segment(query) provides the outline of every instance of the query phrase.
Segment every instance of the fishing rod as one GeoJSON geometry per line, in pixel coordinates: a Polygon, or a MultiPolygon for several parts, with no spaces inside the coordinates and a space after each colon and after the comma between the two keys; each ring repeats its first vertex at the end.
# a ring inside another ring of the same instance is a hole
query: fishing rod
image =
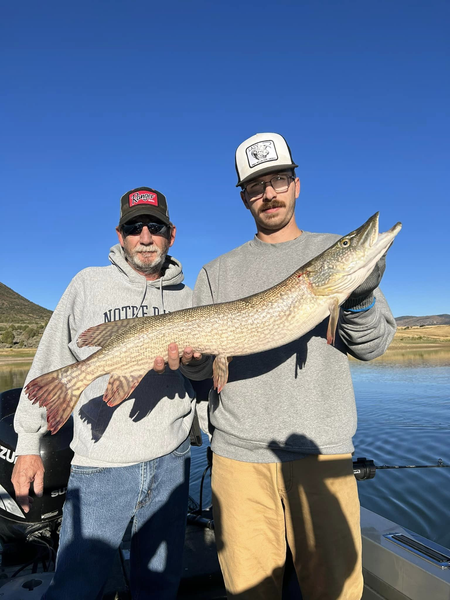
{"type": "Polygon", "coordinates": [[[374,478],[377,470],[392,469],[431,468],[449,468],[450,465],[444,464],[443,460],[440,457],[436,465],[375,465],[374,461],[360,456],[356,461],[353,462],[353,472],[357,480],[366,480],[374,478]]]}
{"type": "MultiPolygon", "coordinates": [[[[442,468],[449,468],[450,465],[444,464],[443,460],[439,458],[436,465],[375,465],[373,460],[362,457],[358,457],[356,461],[353,461],[353,474],[357,480],[368,480],[374,478],[377,470],[395,469],[442,468]]],[[[198,503],[190,497],[189,499],[192,503],[192,507],[188,513],[188,522],[214,530],[214,522],[212,518],[205,518],[203,515],[203,488],[205,476],[212,466],[212,452],[210,446],[208,446],[206,455],[207,461],[207,465],[202,475],[200,487],[200,498],[198,503]]]]}

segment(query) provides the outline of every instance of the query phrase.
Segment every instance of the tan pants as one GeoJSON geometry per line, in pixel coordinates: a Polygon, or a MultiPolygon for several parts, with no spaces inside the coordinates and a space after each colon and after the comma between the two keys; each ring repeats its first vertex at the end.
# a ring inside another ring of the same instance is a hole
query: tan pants
{"type": "Polygon", "coordinates": [[[351,455],[320,455],[285,463],[248,463],[227,459],[215,454],[213,459],[212,478],[213,503],[216,538],[220,564],[229,598],[268,600],[280,600],[286,553],[286,539],[290,548],[304,600],[360,600],[363,590],[361,554],[360,509],[356,481],[353,475],[351,455]]]}

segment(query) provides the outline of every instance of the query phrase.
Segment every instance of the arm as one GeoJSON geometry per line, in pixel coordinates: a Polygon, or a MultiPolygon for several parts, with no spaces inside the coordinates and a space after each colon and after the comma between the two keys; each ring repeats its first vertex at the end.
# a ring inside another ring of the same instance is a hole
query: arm
{"type": "MultiPolygon", "coordinates": [[[[167,364],[171,370],[176,370],[179,368],[185,377],[194,381],[202,381],[212,377],[212,357],[208,356],[203,356],[199,353],[195,353],[191,347],[186,347],[180,359],[179,354],[179,350],[177,344],[173,343],[168,346],[168,359],[167,364]]],[[[199,275],[194,289],[193,306],[205,305],[213,303],[212,293],[208,293],[209,288],[206,271],[203,268],[199,275]]],[[[163,373],[165,369],[166,365],[162,357],[156,357],[153,369],[158,373],[163,373]]]]}
{"type": "MultiPolygon", "coordinates": [[[[176,344],[169,344],[169,350],[168,367],[175,370],[179,368],[185,377],[199,383],[194,386],[197,396],[197,412],[199,419],[201,429],[211,437],[210,425],[208,415],[208,392],[212,385],[212,368],[213,356],[196,357],[192,352],[192,348],[185,348],[180,362],[178,347],[176,344]]],[[[194,290],[193,306],[209,304],[214,303],[206,272],[203,268],[198,277],[194,290]]],[[[154,370],[160,373],[164,372],[165,366],[164,361],[162,357],[158,357],[155,361],[154,370]]]]}
{"type": "MultiPolygon", "coordinates": [[[[182,359],[182,363],[180,367],[182,372],[186,377],[195,381],[201,381],[207,379],[212,378],[212,369],[213,357],[209,356],[200,357],[200,360],[190,362],[182,359]]],[[[201,306],[214,303],[214,299],[206,270],[203,267],[199,274],[194,289],[192,306],[201,306]]]]}
{"type": "MultiPolygon", "coordinates": [[[[70,342],[74,333],[72,311],[73,307],[72,292],[73,288],[70,284],[57,306],[45,330],[24,385],[40,375],[73,363],[76,360],[69,347],[70,342]]],[[[21,455],[39,454],[40,446],[40,438],[47,432],[46,409],[32,404],[23,390],[22,391],[14,420],[14,426],[18,439],[16,454],[21,455]]]]}
{"type": "MultiPolygon", "coordinates": [[[[46,409],[32,404],[24,392],[22,391],[14,419],[14,427],[18,437],[17,446],[15,452],[18,457],[13,470],[12,481],[18,502],[25,512],[29,512],[29,505],[32,500],[29,493],[31,483],[33,483],[35,495],[41,496],[43,492],[44,467],[40,455],[40,439],[47,431],[46,409]]],[[[75,359],[68,346],[71,338],[70,314],[71,300],[71,286],[69,286],[60,301],[47,326],[26,379],[25,384],[42,374],[74,362],[75,359]]]]}
{"type": "MultiPolygon", "coordinates": [[[[196,381],[204,380],[199,385],[201,389],[196,386],[197,398],[197,403],[196,408],[200,426],[202,430],[207,434],[211,443],[213,428],[209,419],[209,392],[213,386],[212,377],[212,372],[213,356],[204,357],[207,361],[201,367],[200,375],[196,381]]],[[[215,302],[208,274],[204,267],[199,274],[194,288],[193,299],[193,306],[201,306],[209,304],[214,304],[215,302]]],[[[189,367],[182,372],[190,379],[189,367]]]]}
{"type": "Polygon", "coordinates": [[[394,336],[396,329],[396,323],[385,298],[378,286],[385,270],[385,254],[378,262],[371,274],[365,280],[350,296],[346,302],[342,305],[338,327],[338,331],[341,338],[347,346],[349,354],[361,360],[370,360],[382,355],[386,351],[394,336]]]}

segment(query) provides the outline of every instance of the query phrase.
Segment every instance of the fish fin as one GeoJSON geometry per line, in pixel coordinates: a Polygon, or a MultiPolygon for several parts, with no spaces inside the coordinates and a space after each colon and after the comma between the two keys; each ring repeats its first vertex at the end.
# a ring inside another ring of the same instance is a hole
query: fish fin
{"type": "Polygon", "coordinates": [[[25,390],[28,397],[34,404],[38,403],[40,407],[45,407],[47,411],[47,420],[48,428],[53,435],[62,427],[69,418],[83,390],[90,382],[86,382],[72,371],[77,371],[78,363],[60,369],[40,376],[27,383],[25,390]],[[75,384],[71,385],[73,381],[75,384]]]}
{"type": "Polygon", "coordinates": [[[135,323],[134,319],[123,319],[123,320],[105,323],[89,328],[82,333],[80,335],[77,341],[77,345],[79,348],[88,346],[103,347],[112,337],[134,325],[135,323]]]}
{"type": "Polygon", "coordinates": [[[331,297],[329,306],[330,314],[327,332],[327,344],[334,344],[336,331],[337,326],[339,317],[339,303],[337,297],[331,297]]]}
{"type": "Polygon", "coordinates": [[[217,355],[213,363],[213,379],[214,387],[219,394],[222,391],[228,380],[228,365],[232,358],[233,357],[228,358],[227,356],[223,355],[217,355]]]}
{"type": "Polygon", "coordinates": [[[104,394],[102,399],[111,407],[116,406],[131,395],[131,394],[140,382],[144,375],[143,374],[127,376],[112,373],[110,377],[104,394]]]}

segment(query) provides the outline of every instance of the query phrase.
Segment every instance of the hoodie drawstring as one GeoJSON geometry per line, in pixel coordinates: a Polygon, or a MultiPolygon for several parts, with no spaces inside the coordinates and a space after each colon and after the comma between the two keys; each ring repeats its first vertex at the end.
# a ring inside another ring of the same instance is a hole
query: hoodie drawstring
{"type": "Polygon", "coordinates": [[[148,280],[144,279],[144,292],[141,300],[137,311],[135,317],[136,318],[138,317],[139,311],[143,304],[146,296],[147,290],[147,281],[148,280]]]}
{"type": "Polygon", "coordinates": [[[162,276],[160,279],[160,292],[161,302],[162,312],[164,315],[165,311],[164,301],[163,290],[163,283],[164,281],[162,276]]]}
{"type": "MultiPolygon", "coordinates": [[[[163,291],[163,285],[164,281],[162,276],[159,281],[160,285],[160,294],[162,313],[163,315],[165,312],[164,298],[163,291]]],[[[148,284],[147,280],[145,280],[144,285],[144,292],[141,300],[139,306],[140,309],[141,308],[143,304],[146,297],[148,284]]],[[[137,312],[135,317],[136,319],[139,313],[139,308],[137,312]]]]}

